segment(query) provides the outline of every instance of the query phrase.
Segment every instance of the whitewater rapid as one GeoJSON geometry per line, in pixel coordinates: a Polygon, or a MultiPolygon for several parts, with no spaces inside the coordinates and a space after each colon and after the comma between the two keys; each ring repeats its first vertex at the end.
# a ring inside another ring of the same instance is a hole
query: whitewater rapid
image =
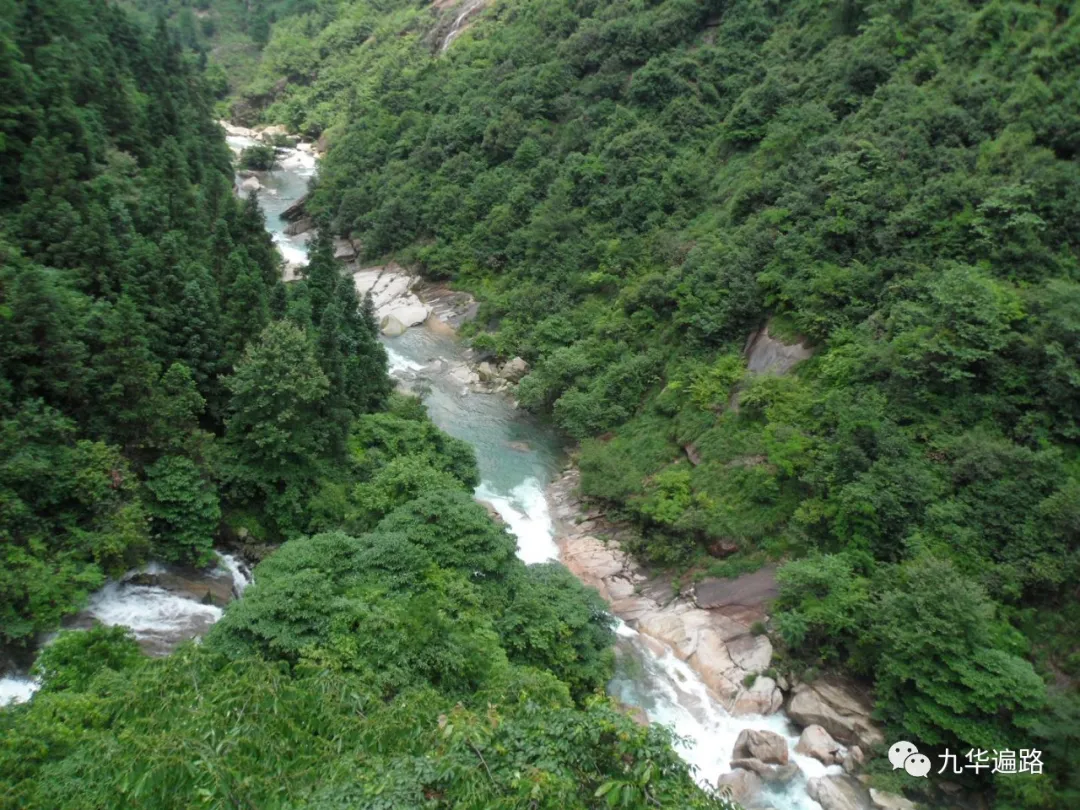
{"type": "MultiPolygon", "coordinates": [[[[437,370],[464,363],[460,343],[415,327],[398,338],[385,339],[391,375],[401,380],[425,382],[424,402],[434,422],[446,432],[473,445],[482,477],[474,495],[494,507],[517,539],[518,556],[529,565],[558,559],[556,531],[545,490],[563,463],[562,444],[550,427],[518,411],[503,396],[463,392],[459,381],[437,370]]],[[[804,792],[807,779],[843,770],[793,752],[798,736],[782,714],[732,717],[714,698],[698,675],[669,649],[660,654],[635,631],[620,621],[617,627],[618,669],[608,691],[623,703],[641,708],[651,722],[666,725],[684,741],[676,750],[694,769],[696,779],[705,788],[714,789],[718,777],[727,771],[738,733],[747,729],[772,730],[788,740],[792,760],[802,769],[802,776],[781,792],[767,787],[760,799],[777,810],[821,810],[804,792]]],[[[192,603],[181,606],[145,585],[146,591],[121,588],[99,592],[95,610],[100,621],[129,621],[137,633],[152,634],[168,623],[214,622],[214,606],[192,603]]],[[[314,157],[297,150],[285,150],[280,169],[264,178],[278,193],[260,196],[272,235],[287,261],[306,264],[306,239],[286,236],[276,214],[298,196],[297,190],[314,171],[314,157]]],[[[0,704],[8,694],[26,699],[35,687],[28,678],[6,678],[0,681],[0,704]]],[[[250,579],[238,560],[222,554],[221,566],[233,573],[235,592],[240,593],[250,579]]],[[[255,141],[230,135],[229,144],[239,149],[255,141]]]]}
{"type": "MultiPolygon", "coordinates": [[[[91,596],[87,605],[72,621],[73,626],[85,628],[97,624],[129,627],[137,641],[155,654],[166,654],[184,640],[202,637],[223,614],[223,608],[156,585],[141,584],[143,580],[167,573],[168,568],[159,562],[150,561],[146,565],[128,572],[118,580],[110,580],[91,596]]],[[[29,700],[40,684],[26,673],[7,675],[0,679],[0,706],[29,700]]],[[[252,581],[250,568],[235,555],[219,553],[216,567],[212,573],[230,576],[234,596],[239,597],[252,581]]],[[[52,641],[54,635],[44,639],[45,646],[52,641]]]]}

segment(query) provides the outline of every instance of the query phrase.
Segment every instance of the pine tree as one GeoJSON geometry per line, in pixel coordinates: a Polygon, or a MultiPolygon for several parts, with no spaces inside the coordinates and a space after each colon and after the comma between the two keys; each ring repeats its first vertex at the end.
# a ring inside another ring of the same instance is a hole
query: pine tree
{"type": "Polygon", "coordinates": [[[347,370],[348,341],[344,329],[341,300],[334,300],[324,310],[319,324],[316,351],[319,363],[329,382],[329,392],[324,404],[327,422],[334,426],[332,446],[332,454],[340,459],[344,457],[349,427],[353,415],[350,409],[347,370]]]}
{"type": "Polygon", "coordinates": [[[310,337],[288,320],[270,323],[256,342],[247,348],[234,373],[225,383],[231,395],[224,439],[232,460],[227,474],[237,496],[262,502],[268,519],[282,535],[296,534],[306,528],[306,505],[334,427],[327,419],[325,409],[331,383],[320,368],[310,337]]]}
{"type": "Polygon", "coordinates": [[[230,255],[225,272],[230,281],[226,289],[224,312],[224,330],[227,348],[226,357],[229,363],[235,362],[247,344],[258,335],[269,320],[268,297],[262,275],[249,259],[246,250],[239,248],[230,255]]]}
{"type": "Polygon", "coordinates": [[[328,228],[319,228],[309,245],[308,264],[304,272],[306,277],[306,286],[311,303],[313,323],[319,323],[323,313],[333,296],[341,275],[338,262],[334,257],[333,241],[328,228]]]}
{"type": "Polygon", "coordinates": [[[92,433],[129,448],[134,447],[145,433],[151,416],[154,390],[158,375],[158,366],[150,350],[144,321],[131,298],[123,295],[115,304],[99,303],[90,323],[96,336],[92,346],[89,392],[85,417],[92,433]]]}
{"type": "Polygon", "coordinates": [[[346,369],[346,391],[349,404],[355,414],[377,411],[382,408],[393,389],[393,385],[388,375],[388,358],[384,347],[378,337],[379,331],[373,299],[368,293],[361,302],[354,284],[348,279],[337,287],[337,295],[343,303],[344,327],[347,338],[346,369]]]}

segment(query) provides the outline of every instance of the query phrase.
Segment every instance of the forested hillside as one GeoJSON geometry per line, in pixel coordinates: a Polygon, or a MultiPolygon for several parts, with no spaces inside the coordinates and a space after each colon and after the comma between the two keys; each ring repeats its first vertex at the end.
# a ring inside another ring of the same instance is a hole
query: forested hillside
{"type": "Polygon", "coordinates": [[[362,243],[367,259],[394,258],[476,292],[485,304],[471,337],[476,348],[534,364],[517,395],[581,441],[582,486],[641,528],[637,554],[664,565],[719,574],[748,570],[768,560],[786,561],[774,631],[794,669],[842,667],[872,683],[890,736],[953,749],[1041,747],[1049,761],[1044,778],[997,779],[997,808],[1053,808],[1080,804],[1076,747],[1080,634],[1077,594],[1080,530],[1080,267],[1080,27],[1074,3],[942,0],[750,2],[507,0],[493,3],[444,53],[440,45],[455,12],[410,3],[326,2],[276,19],[255,77],[236,105],[331,144],[310,209],[362,243]],[[812,356],[787,375],[748,373],[742,349],[749,335],[767,323],[771,335],[812,349],[812,356]]]}
{"type": "Polygon", "coordinates": [[[34,668],[42,687],[28,704],[0,708],[0,808],[598,807],[727,808],[697,787],[663,729],[641,727],[601,694],[611,671],[612,619],[599,599],[559,566],[524,566],[515,555],[515,540],[471,498],[478,470],[470,447],[437,431],[418,400],[392,393],[371,305],[339,271],[328,227],[318,231],[304,278],[286,287],[256,199],[235,199],[229,153],[210,112],[211,94],[198,54],[184,48],[164,20],[148,31],[105,0],[0,0],[0,661],[30,649],[110,577],[152,558],[200,566],[212,561],[214,542],[243,536],[269,553],[246,592],[201,644],[189,643],[167,658],[149,659],[124,628],[63,631],[41,650],[34,668]]]}

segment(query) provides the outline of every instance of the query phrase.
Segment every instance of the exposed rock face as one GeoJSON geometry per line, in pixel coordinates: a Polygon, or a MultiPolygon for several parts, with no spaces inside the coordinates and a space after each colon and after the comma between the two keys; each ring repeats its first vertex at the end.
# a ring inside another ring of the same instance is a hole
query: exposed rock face
{"type": "Polygon", "coordinates": [[[853,774],[861,770],[865,764],[866,758],[864,753],[858,745],[850,747],[844,756],[842,762],[843,770],[849,774],[853,774]]]}
{"type": "Polygon", "coordinates": [[[478,364],[477,371],[482,382],[490,382],[497,378],[497,372],[490,362],[485,361],[478,364]]]}
{"type": "Polygon", "coordinates": [[[219,120],[218,123],[225,131],[227,135],[234,136],[245,137],[255,139],[258,137],[258,133],[254,130],[242,126],[236,125],[224,120],[219,120]]]}
{"type": "MultiPolygon", "coordinates": [[[[437,0],[433,5],[440,10],[449,8],[453,5],[453,16],[449,18],[449,26],[439,45],[439,53],[445,52],[457,37],[469,27],[474,17],[488,5],[489,0],[464,0],[456,5],[453,1],[437,0]]],[[[438,28],[443,29],[442,24],[438,28]]]]}
{"type": "Polygon", "coordinates": [[[876,810],[916,810],[916,805],[909,800],[896,794],[876,790],[872,788],[869,791],[872,807],[876,810]]]}
{"type": "Polygon", "coordinates": [[[500,370],[500,376],[511,382],[518,382],[527,374],[530,368],[529,364],[523,359],[519,357],[515,357],[505,363],[500,370]]]}
{"type": "MultiPolygon", "coordinates": [[[[760,606],[741,607],[729,616],[727,609],[705,610],[684,597],[673,598],[670,580],[648,576],[620,547],[616,539],[605,543],[591,532],[600,528],[617,537],[619,530],[604,523],[600,515],[589,512],[586,523],[577,524],[572,521],[584,511],[573,494],[580,476],[573,469],[553,484],[550,492],[563,563],[585,584],[596,588],[610,604],[613,612],[662,650],[669,646],[676,657],[688,662],[727,710],[737,714],[767,714],[781,709],[783,696],[774,680],[760,675],[769,666],[773,648],[767,637],[752,635],[751,623],[765,616],[760,606]],[[759,676],[750,687],[744,686],[748,675],[756,672],[759,676]]],[[[726,582],[740,592],[761,592],[757,589],[740,589],[740,578],[726,582]]]]}
{"type": "Polygon", "coordinates": [[[416,304],[394,307],[388,314],[388,316],[396,319],[406,327],[415,326],[421,324],[427,319],[429,312],[425,306],[416,304]]]}
{"type": "Polygon", "coordinates": [[[747,361],[748,371],[781,375],[786,373],[798,363],[812,356],[813,352],[811,348],[803,343],[788,345],[770,335],[768,324],[760,330],[750,335],[744,351],[747,361]]]}
{"type": "Polygon", "coordinates": [[[391,263],[385,266],[365,268],[353,273],[354,283],[361,297],[371,292],[377,316],[384,334],[389,334],[382,324],[383,319],[391,317],[403,326],[402,330],[425,321],[431,312],[412,290],[414,280],[405,270],[395,263],[391,263]]]}
{"type": "Polygon", "coordinates": [[[747,730],[740,732],[733,749],[732,756],[733,760],[748,759],[756,759],[767,764],[784,765],[788,763],[789,755],[787,743],[783,737],[773,732],[765,730],[747,730]]]}
{"type": "Polygon", "coordinates": [[[812,757],[827,765],[832,765],[840,763],[844,753],[843,748],[821,725],[812,725],[804,729],[795,748],[796,752],[812,757]]]}
{"type": "Polygon", "coordinates": [[[744,805],[750,804],[761,792],[763,785],[762,779],[756,774],[750,771],[739,769],[735,769],[720,776],[717,781],[717,787],[722,790],[728,788],[732,799],[744,805]]]}
{"type": "Polygon", "coordinates": [[[150,572],[140,572],[129,577],[127,581],[137,585],[153,585],[175,594],[195,601],[222,607],[230,603],[235,596],[232,576],[226,571],[219,568],[201,570],[178,566],[169,566],[150,572]]]}
{"type": "Polygon", "coordinates": [[[280,218],[291,222],[305,216],[305,208],[307,200],[307,194],[304,194],[288,207],[280,214],[280,218]]]}
{"type": "Polygon", "coordinates": [[[699,606],[706,609],[712,609],[730,607],[746,607],[762,609],[762,616],[778,595],[778,588],[775,576],[776,566],[765,566],[759,570],[734,579],[706,578],[694,586],[694,599],[699,606]]]}
{"type": "Polygon", "coordinates": [[[839,742],[859,744],[864,750],[885,742],[880,730],[870,721],[871,706],[851,685],[835,679],[823,679],[810,684],[800,684],[795,687],[787,708],[788,715],[797,723],[804,726],[820,725],[839,742]]]}
{"type": "Polygon", "coordinates": [[[311,218],[304,216],[289,223],[284,229],[285,235],[293,236],[302,234],[314,229],[314,224],[311,218]]]}
{"type": "Polygon", "coordinates": [[[738,693],[730,709],[733,715],[743,715],[758,714],[765,715],[772,714],[780,710],[783,702],[782,695],[777,683],[771,678],[760,675],[749,689],[744,689],[738,693]]]}
{"type": "Polygon", "coordinates": [[[283,125],[269,125],[258,131],[257,137],[265,143],[273,143],[277,137],[289,135],[287,128],[283,125]]]}
{"type": "Polygon", "coordinates": [[[869,791],[857,780],[847,775],[829,775],[809,780],[807,791],[811,798],[818,802],[824,810],[873,810],[869,791]]]}
{"type": "Polygon", "coordinates": [[[337,237],[334,241],[335,251],[334,258],[346,262],[355,260],[357,256],[357,251],[351,241],[337,237]]]}
{"type": "Polygon", "coordinates": [[[428,321],[429,327],[445,327],[445,331],[453,333],[464,323],[474,318],[479,310],[479,304],[469,293],[452,289],[444,284],[420,280],[413,284],[412,290],[430,309],[434,318],[428,321]]]}
{"type": "Polygon", "coordinates": [[[404,333],[408,329],[406,325],[393,315],[384,315],[380,320],[380,330],[383,335],[390,337],[397,337],[404,333]]]}

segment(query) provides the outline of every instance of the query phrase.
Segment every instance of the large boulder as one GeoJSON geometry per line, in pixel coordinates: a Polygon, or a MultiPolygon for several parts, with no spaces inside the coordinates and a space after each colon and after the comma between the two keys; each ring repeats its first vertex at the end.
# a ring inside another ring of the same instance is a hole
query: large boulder
{"type": "Polygon", "coordinates": [[[719,776],[716,786],[722,791],[727,788],[733,800],[744,805],[750,804],[760,793],[763,787],[763,783],[760,777],[753,772],[741,769],[735,769],[719,776]]]}
{"type": "Polygon", "coordinates": [[[422,305],[408,305],[394,308],[387,313],[387,317],[395,318],[406,327],[416,326],[423,323],[427,318],[430,313],[428,309],[422,305]]]}
{"type": "Polygon", "coordinates": [[[796,723],[803,726],[820,725],[838,741],[849,744],[857,743],[865,750],[884,743],[884,737],[878,728],[870,721],[871,706],[851,685],[841,681],[823,679],[810,684],[800,684],[795,687],[787,708],[788,715],[796,723]]]}
{"type": "Polygon", "coordinates": [[[844,753],[843,747],[820,725],[812,725],[804,729],[795,748],[796,752],[812,757],[827,765],[839,764],[842,760],[844,753]]]}
{"type": "Polygon", "coordinates": [[[287,221],[293,221],[301,217],[305,216],[305,208],[308,195],[305,194],[298,198],[291,204],[280,214],[280,218],[287,221]]]}
{"type": "Polygon", "coordinates": [[[771,678],[759,675],[750,688],[742,688],[736,696],[730,710],[731,714],[738,716],[754,714],[761,715],[768,715],[779,711],[783,703],[783,696],[775,681],[771,678]]]}
{"type": "Polygon", "coordinates": [[[520,357],[516,357],[506,362],[501,369],[500,373],[503,378],[511,382],[519,382],[529,371],[530,367],[528,363],[520,357]]]}
{"type": "Polygon", "coordinates": [[[496,378],[497,374],[496,370],[489,361],[485,361],[478,364],[477,371],[482,382],[491,382],[496,378]]]}
{"type": "Polygon", "coordinates": [[[767,764],[755,758],[735,759],[730,762],[730,766],[734,769],[742,769],[754,772],[767,784],[787,785],[801,775],[801,770],[797,764],[789,762],[785,765],[779,765],[767,764]]]}
{"type": "Polygon", "coordinates": [[[788,763],[789,755],[787,741],[779,734],[766,730],[758,730],[744,729],[739,735],[734,746],[732,754],[732,759],[756,759],[768,764],[784,765],[788,763]]]}
{"type": "Polygon", "coordinates": [[[822,806],[823,810],[873,810],[869,792],[865,786],[856,779],[847,775],[828,775],[823,777],[810,779],[807,786],[807,794],[822,806]]]}
{"type": "Polygon", "coordinates": [[[263,187],[258,178],[254,176],[250,176],[243,180],[240,186],[240,190],[244,192],[256,191],[260,191],[263,187]]]}
{"type": "Polygon", "coordinates": [[[768,669],[771,663],[773,650],[769,638],[764,635],[758,635],[746,634],[727,642],[728,651],[736,665],[748,673],[761,673],[768,669]]]}
{"type": "Polygon", "coordinates": [[[842,763],[843,770],[849,774],[853,774],[862,769],[866,761],[865,755],[861,748],[857,745],[853,745],[847,751],[843,758],[842,763]]]}
{"type": "Polygon", "coordinates": [[[171,565],[145,573],[134,574],[128,581],[137,584],[158,586],[169,592],[188,599],[221,607],[230,603],[234,597],[234,586],[231,574],[223,568],[199,569],[171,565]]]}
{"type": "Polygon", "coordinates": [[[285,226],[284,231],[285,235],[293,236],[302,234],[314,229],[314,221],[310,218],[305,216],[290,222],[285,226]]]}
{"type": "Polygon", "coordinates": [[[408,327],[392,315],[386,315],[381,318],[380,323],[380,330],[383,335],[390,337],[397,337],[404,333],[408,327]]]}
{"type": "Polygon", "coordinates": [[[916,810],[916,805],[911,801],[899,795],[882,791],[871,788],[869,791],[872,805],[875,810],[916,810]]]}
{"type": "Polygon", "coordinates": [[[265,143],[274,143],[277,137],[288,136],[288,129],[283,125],[270,125],[261,129],[258,133],[258,138],[265,143]]]}
{"type": "Polygon", "coordinates": [[[351,242],[345,239],[337,238],[334,243],[335,249],[334,258],[346,262],[355,260],[357,256],[357,251],[351,242]]]}

